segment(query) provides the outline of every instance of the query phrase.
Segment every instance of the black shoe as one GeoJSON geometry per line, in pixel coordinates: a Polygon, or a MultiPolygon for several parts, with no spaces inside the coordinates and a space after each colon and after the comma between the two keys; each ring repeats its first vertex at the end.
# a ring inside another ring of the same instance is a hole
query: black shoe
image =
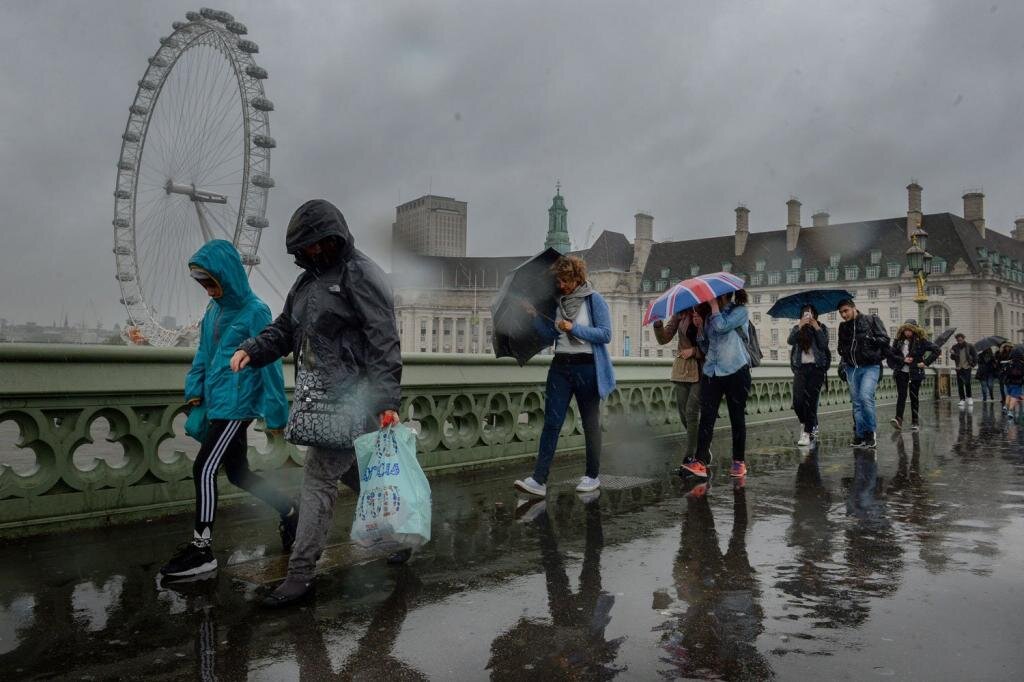
{"type": "Polygon", "coordinates": [[[394,552],[386,557],[386,563],[389,565],[402,565],[410,560],[412,553],[412,549],[408,548],[394,552]]]}
{"type": "Polygon", "coordinates": [[[914,422],[911,427],[912,432],[918,432],[920,429],[919,423],[915,422],[914,422]]]}
{"type": "Polygon", "coordinates": [[[287,516],[282,516],[279,525],[279,532],[281,539],[284,554],[290,554],[296,538],[297,529],[299,517],[299,508],[298,503],[294,503],[291,513],[287,516]]]}
{"type": "Polygon", "coordinates": [[[313,596],[315,591],[313,582],[300,581],[287,578],[272,592],[261,601],[261,606],[268,608],[280,608],[299,603],[313,596]]]}
{"type": "Polygon", "coordinates": [[[212,571],[217,568],[217,560],[213,554],[209,544],[205,543],[201,545],[194,542],[190,542],[181,546],[169,562],[160,569],[161,574],[168,577],[181,577],[198,575],[212,571]]]}
{"type": "Polygon", "coordinates": [[[866,440],[858,435],[855,435],[851,442],[850,441],[850,446],[855,448],[862,447],[866,440]]]}
{"type": "Polygon", "coordinates": [[[891,423],[895,429],[900,430],[902,429],[902,418],[898,417],[894,417],[891,421],[891,423]]]}
{"type": "Polygon", "coordinates": [[[873,449],[877,448],[877,442],[876,437],[874,432],[873,432],[863,439],[863,442],[861,447],[873,449]]]}

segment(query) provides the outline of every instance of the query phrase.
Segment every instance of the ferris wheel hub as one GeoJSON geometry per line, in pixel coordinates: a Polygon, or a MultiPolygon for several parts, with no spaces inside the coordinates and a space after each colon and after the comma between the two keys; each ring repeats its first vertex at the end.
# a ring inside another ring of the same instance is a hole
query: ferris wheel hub
{"type": "Polygon", "coordinates": [[[194,184],[187,185],[175,183],[172,179],[168,179],[165,188],[166,194],[180,194],[188,196],[192,202],[215,203],[223,204],[227,203],[227,196],[196,188],[194,184]]]}

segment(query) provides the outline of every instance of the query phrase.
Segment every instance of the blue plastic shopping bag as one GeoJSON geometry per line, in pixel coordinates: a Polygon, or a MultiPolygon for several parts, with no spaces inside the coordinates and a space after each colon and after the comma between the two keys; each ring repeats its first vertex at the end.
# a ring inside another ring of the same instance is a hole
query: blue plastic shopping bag
{"type": "Polygon", "coordinates": [[[429,541],[431,532],[431,493],[428,481],[416,458],[416,435],[412,430],[400,424],[361,436],[354,441],[360,477],[360,493],[351,531],[352,540],[364,547],[418,547],[429,541]]]}

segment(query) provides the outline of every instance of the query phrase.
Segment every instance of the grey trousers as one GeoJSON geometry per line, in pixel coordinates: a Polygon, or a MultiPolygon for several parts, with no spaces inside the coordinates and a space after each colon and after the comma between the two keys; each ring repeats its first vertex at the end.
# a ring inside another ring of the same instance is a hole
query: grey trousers
{"type": "Polygon", "coordinates": [[[299,516],[296,537],[289,562],[288,578],[299,581],[311,581],[314,575],[316,562],[325,548],[332,524],[334,507],[339,493],[338,482],[343,483],[358,494],[359,488],[359,479],[354,450],[329,450],[310,447],[305,459],[299,516]]]}
{"type": "Polygon", "coordinates": [[[674,382],[677,407],[681,421],[686,431],[687,436],[685,457],[694,457],[697,449],[699,416],[700,412],[700,382],[690,383],[674,382]]]}

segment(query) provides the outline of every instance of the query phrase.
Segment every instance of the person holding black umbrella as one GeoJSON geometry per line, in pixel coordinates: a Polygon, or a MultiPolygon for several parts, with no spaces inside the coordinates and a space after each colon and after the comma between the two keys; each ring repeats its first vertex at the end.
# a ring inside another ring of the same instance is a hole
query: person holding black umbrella
{"type": "Polygon", "coordinates": [[[794,374],[793,393],[793,408],[802,426],[802,432],[797,444],[801,446],[808,446],[816,435],[818,427],[817,415],[820,392],[826,380],[827,372],[831,362],[831,354],[828,347],[829,337],[827,327],[818,321],[818,312],[813,305],[805,305],[801,311],[801,316],[798,324],[794,326],[787,341],[791,347],[791,368],[794,374]]]}
{"type": "Polygon", "coordinates": [[[964,333],[957,333],[955,337],[956,342],[949,352],[949,357],[955,365],[959,399],[958,407],[972,406],[973,402],[971,385],[972,379],[972,370],[977,366],[977,352],[973,345],[967,343],[964,333]]]}
{"type": "Polygon", "coordinates": [[[586,447],[586,470],[575,490],[582,493],[595,491],[600,487],[599,472],[601,446],[600,401],[608,396],[615,387],[614,372],[607,346],[612,337],[610,310],[605,300],[588,282],[585,262],[576,256],[563,256],[551,267],[559,294],[554,321],[538,313],[532,304],[524,301],[523,308],[533,317],[534,329],[554,346],[554,355],[547,378],[545,401],[545,418],[533,476],[513,482],[516,488],[529,494],[545,496],[547,478],[571,399],[575,395],[583,424],[586,447]]]}

